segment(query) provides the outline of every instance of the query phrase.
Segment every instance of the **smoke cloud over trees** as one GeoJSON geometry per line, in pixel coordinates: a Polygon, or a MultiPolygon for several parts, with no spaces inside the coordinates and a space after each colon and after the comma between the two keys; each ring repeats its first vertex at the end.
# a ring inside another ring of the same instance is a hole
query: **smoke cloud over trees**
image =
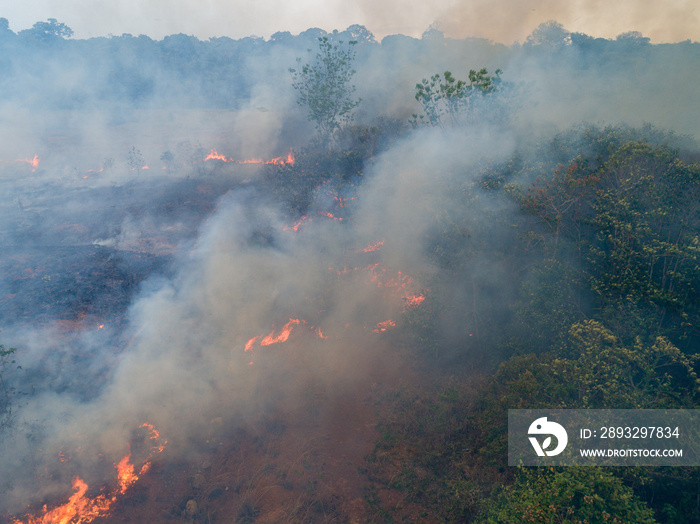
{"type": "Polygon", "coordinates": [[[511,522],[520,515],[573,515],[593,521],[604,513],[624,522],[688,522],[697,517],[697,468],[606,468],[519,469],[507,467],[507,409],[529,408],[695,409],[698,401],[697,370],[700,300],[697,118],[700,50],[698,43],[655,44],[634,30],[610,40],[570,31],[554,20],[540,25],[520,44],[506,45],[480,38],[451,39],[435,28],[416,38],[397,34],[378,39],[360,24],[330,33],[319,29],[238,39],[170,35],[160,40],[130,35],[77,39],[67,25],[53,18],[16,33],[0,18],[0,218],[0,304],[0,520],[52,523],[60,511],[71,521],[157,522],[352,521],[406,520],[511,522]]]}

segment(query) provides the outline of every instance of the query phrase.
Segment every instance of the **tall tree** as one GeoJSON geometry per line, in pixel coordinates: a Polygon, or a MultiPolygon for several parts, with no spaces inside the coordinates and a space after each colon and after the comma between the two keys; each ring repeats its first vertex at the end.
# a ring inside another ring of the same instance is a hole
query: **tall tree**
{"type": "Polygon", "coordinates": [[[298,67],[289,69],[293,79],[292,84],[298,95],[298,104],[308,109],[308,118],[315,123],[316,128],[324,142],[330,143],[336,131],[348,124],[352,119],[354,110],[362,100],[354,98],[356,87],[350,82],[356,71],[352,68],[355,57],[354,45],[358,42],[352,40],[346,44],[341,41],[333,42],[326,36],[318,37],[318,49],[314,58],[307,63],[302,64],[302,58],[297,58],[298,67]]]}

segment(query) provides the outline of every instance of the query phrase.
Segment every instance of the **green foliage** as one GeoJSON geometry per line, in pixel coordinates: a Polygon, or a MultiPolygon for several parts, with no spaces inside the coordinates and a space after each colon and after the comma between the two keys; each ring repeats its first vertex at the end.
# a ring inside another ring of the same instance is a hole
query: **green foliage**
{"type": "Polygon", "coordinates": [[[54,41],[57,39],[68,38],[73,35],[73,30],[63,23],[59,22],[54,18],[50,18],[45,22],[36,22],[31,29],[20,32],[25,33],[30,35],[37,40],[42,42],[49,43],[54,41]]]}
{"type": "Polygon", "coordinates": [[[354,45],[358,42],[350,41],[346,47],[342,41],[335,43],[325,36],[318,38],[318,50],[312,62],[301,64],[301,58],[297,58],[298,67],[288,69],[292,75],[292,85],[298,94],[298,104],[307,108],[309,120],[314,122],[317,130],[324,141],[329,141],[335,132],[349,123],[352,119],[354,110],[362,100],[353,98],[356,88],[350,82],[356,71],[352,68],[355,58],[354,45]]]}
{"type": "MultiPolygon", "coordinates": [[[[558,166],[549,182],[536,182],[525,192],[511,191],[525,212],[537,217],[544,228],[540,238],[547,254],[582,268],[588,279],[587,288],[594,294],[599,316],[630,342],[640,333],[651,337],[669,335],[676,344],[696,344],[700,332],[694,320],[699,312],[700,279],[700,166],[681,161],[678,153],[666,147],[655,147],[642,142],[624,143],[611,151],[609,146],[596,145],[596,159],[579,156],[566,167],[558,166]]],[[[608,133],[608,140],[616,140],[608,133]]]]}
{"type": "Polygon", "coordinates": [[[632,347],[626,346],[608,329],[597,321],[590,320],[574,324],[569,331],[567,348],[558,353],[534,354],[514,357],[502,364],[494,376],[490,388],[485,388],[480,405],[503,414],[508,409],[569,408],[617,409],[676,409],[694,407],[700,400],[700,383],[694,369],[697,358],[686,356],[665,338],[659,337],[651,343],[645,343],[638,339],[632,347]]]}
{"type": "Polygon", "coordinates": [[[593,207],[595,214],[590,223],[597,229],[590,256],[594,270],[593,289],[602,297],[607,297],[611,306],[628,314],[630,308],[625,305],[629,302],[648,311],[647,318],[636,316],[652,330],[666,328],[680,340],[698,332],[695,323],[700,293],[700,166],[684,164],[672,151],[639,143],[632,143],[621,147],[600,172],[600,179],[606,183],[597,194],[593,207]]]}
{"type": "Polygon", "coordinates": [[[483,68],[479,71],[469,70],[469,82],[462,80],[457,80],[450,71],[445,71],[442,75],[436,74],[416,85],[416,91],[415,98],[422,107],[424,115],[414,114],[410,124],[416,126],[420,123],[432,126],[443,126],[448,124],[457,125],[463,123],[463,115],[471,108],[471,97],[476,94],[487,95],[496,91],[501,83],[501,70],[497,69],[493,76],[489,75],[487,69],[483,68]]]}
{"type": "Polygon", "coordinates": [[[566,346],[569,326],[585,317],[585,306],[584,275],[576,266],[556,257],[549,257],[534,265],[522,282],[518,299],[514,304],[514,320],[505,331],[510,350],[518,354],[529,353],[537,353],[560,350],[566,346]]]}
{"type": "Polygon", "coordinates": [[[503,462],[507,453],[507,409],[670,409],[693,408],[700,403],[700,384],[695,369],[697,358],[685,356],[665,338],[659,337],[652,343],[643,343],[640,339],[631,347],[625,345],[606,327],[595,321],[586,321],[572,325],[568,333],[566,347],[558,352],[515,356],[500,365],[497,371],[482,389],[472,412],[471,448],[479,450],[479,454],[489,463],[503,462]]]}
{"type": "Polygon", "coordinates": [[[697,358],[684,356],[680,350],[663,337],[659,337],[652,343],[643,343],[639,337],[632,347],[625,347],[613,333],[598,322],[587,321],[571,327],[571,351],[578,355],[574,360],[558,359],[554,362],[553,371],[558,380],[574,379],[578,389],[577,407],[589,408],[644,409],[667,409],[693,408],[700,400],[700,383],[694,369],[697,358]]]}
{"type": "Polygon", "coordinates": [[[633,493],[632,489],[624,485],[621,480],[606,469],[598,468],[572,468],[555,469],[551,468],[521,468],[518,472],[516,483],[502,492],[485,519],[489,524],[510,524],[530,522],[540,524],[578,524],[609,523],[624,524],[628,523],[649,524],[656,522],[652,510],[633,493]]]}
{"type": "MultiPolygon", "coordinates": [[[[462,330],[471,333],[471,300],[498,293],[473,280],[478,257],[522,275],[516,296],[503,299],[501,322],[480,302],[474,309],[474,322],[505,335],[491,337],[485,345],[492,356],[512,355],[468,397],[449,405],[447,394],[404,399],[380,428],[384,436],[371,457],[370,475],[430,521],[529,522],[698,522],[698,468],[616,468],[516,469],[507,467],[507,409],[695,409],[700,403],[700,382],[696,373],[700,336],[695,324],[700,312],[700,264],[698,260],[700,166],[683,161],[681,153],[668,147],[684,141],[647,125],[639,129],[582,127],[561,134],[530,152],[521,149],[510,161],[493,167],[465,192],[466,185],[453,184],[448,188],[469,211],[479,210],[476,222],[472,212],[455,213],[456,206],[447,206],[447,217],[436,217],[436,242],[427,244],[431,259],[450,283],[461,274],[473,294],[441,287],[437,277],[427,285],[431,291],[422,308],[406,314],[407,329],[427,360],[445,362],[439,334],[453,304],[459,304],[462,330]],[[484,213],[483,202],[500,192],[520,205],[520,214],[493,216],[484,213]],[[508,250],[495,247],[508,238],[508,250]]],[[[462,337],[458,350],[471,365],[478,357],[478,346],[462,337]]],[[[399,509],[387,510],[396,521],[405,516],[399,509]]],[[[450,366],[450,379],[459,370],[450,366]]]]}
{"type": "Polygon", "coordinates": [[[541,24],[534,30],[532,34],[528,36],[524,45],[528,47],[536,46],[548,48],[560,48],[571,44],[572,40],[571,35],[561,24],[553,20],[551,20],[541,24]]]}

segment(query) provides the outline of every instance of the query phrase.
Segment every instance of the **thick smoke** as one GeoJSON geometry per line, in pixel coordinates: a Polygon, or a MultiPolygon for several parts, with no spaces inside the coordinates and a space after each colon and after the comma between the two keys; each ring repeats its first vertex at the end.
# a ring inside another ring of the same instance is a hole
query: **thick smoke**
{"type": "Polygon", "coordinates": [[[258,167],[204,163],[211,148],[235,158],[276,156],[309,143],[312,129],[296,106],[287,71],[319,31],[300,36],[280,35],[270,40],[201,42],[181,35],[164,42],[128,38],[90,41],[97,48],[109,49],[111,63],[91,72],[87,62],[61,67],[78,54],[76,41],[37,51],[6,35],[5,43],[19,52],[9,62],[11,98],[2,105],[3,139],[3,239],[13,277],[3,280],[1,294],[11,306],[3,318],[3,344],[18,347],[17,358],[24,368],[14,373],[20,390],[14,422],[3,441],[0,470],[13,473],[13,481],[3,486],[2,512],[19,512],[29,503],[65,497],[74,475],[98,485],[109,480],[140,424],[152,423],[169,442],[162,460],[189,460],[207,454],[211,435],[255,422],[263,413],[300,409],[310,383],[318,383],[339,398],[367,374],[390,375],[397,365],[378,325],[389,320],[400,322],[407,298],[393,290],[404,283],[411,294],[430,293],[429,282],[453,294],[452,308],[435,320],[448,332],[444,337],[462,343],[477,313],[471,284],[477,280],[494,289],[489,307],[497,308],[517,283],[507,269],[479,257],[478,246],[508,241],[491,230],[493,216],[506,221],[513,205],[486,195],[476,199],[476,181],[486,165],[503,164],[524,142],[584,120],[638,124],[648,121],[694,134],[698,122],[687,108],[694,100],[699,68],[686,63],[698,44],[682,45],[665,53],[645,42],[618,43],[593,39],[576,48],[569,33],[559,31],[526,46],[507,47],[480,40],[457,41],[432,31],[421,40],[394,35],[377,44],[367,35],[358,45],[356,86],[363,101],[357,123],[404,122],[418,109],[413,99],[415,82],[449,68],[462,79],[470,68],[503,68],[510,94],[504,106],[481,107],[482,117],[459,129],[427,128],[406,131],[363,168],[363,181],[338,193],[331,184],[317,188],[305,222],[295,231],[289,227],[298,220],[266,193],[258,167]],[[474,250],[460,271],[442,272],[434,255],[437,238],[454,223],[469,224],[474,250]],[[90,281],[96,297],[84,318],[69,314],[86,297],[68,297],[66,288],[90,281]],[[292,319],[299,319],[287,343],[261,346],[264,335],[278,333],[292,319]],[[658,69],[638,66],[645,57],[679,80],[671,85],[659,79],[658,69]],[[27,73],[18,66],[29,54],[41,62],[38,71],[27,73]],[[20,158],[41,154],[37,171],[20,158]],[[72,271],[76,279],[57,283],[58,274],[72,271]],[[18,293],[31,293],[38,299],[21,302],[18,293]],[[119,44],[133,51],[112,57],[119,44]],[[597,63],[599,49],[614,54],[597,63]],[[66,465],[58,462],[63,453],[73,457],[66,465]],[[336,198],[347,198],[346,208],[338,208],[336,198]]]}
{"type": "MultiPolygon", "coordinates": [[[[375,285],[365,268],[381,261],[389,279],[399,271],[417,278],[432,271],[423,244],[445,199],[444,189],[455,173],[476,174],[476,160],[487,147],[491,156],[511,153],[512,141],[506,136],[488,133],[447,137],[440,132],[421,133],[383,155],[368,175],[370,179],[355,197],[357,210],[343,222],[316,217],[297,231],[285,230],[289,220],[248,190],[232,190],[200,232],[196,247],[181,256],[174,277],[149,283],[130,309],[127,330],[135,338],[116,361],[107,381],[92,398],[80,402],[71,394],[47,390],[23,402],[21,419],[41,424],[41,453],[35,448],[37,435],[15,434],[14,453],[5,454],[4,470],[26,471],[52,463],[62,449],[80,450],[81,459],[75,461],[73,474],[88,476],[103,462],[114,464],[124,455],[133,430],[146,421],[156,426],[169,442],[169,456],[192,453],[209,435],[212,420],[225,420],[227,427],[240,424],[275,405],[291,407],[300,400],[306,383],[313,378],[336,392],[350,387],[367,370],[363,362],[377,362],[376,352],[388,351],[372,330],[379,322],[399,317],[403,302],[375,285]],[[283,346],[258,347],[247,353],[243,349],[248,339],[280,329],[291,317],[305,321],[291,341],[283,346]],[[365,254],[363,248],[384,240],[380,253],[365,254]],[[360,269],[340,277],[336,271],[349,267],[360,269]],[[322,329],[323,340],[315,333],[322,329]]],[[[8,493],[19,505],[27,499],[20,479],[8,493]]],[[[63,474],[53,488],[63,491],[70,476],[63,474]]]]}

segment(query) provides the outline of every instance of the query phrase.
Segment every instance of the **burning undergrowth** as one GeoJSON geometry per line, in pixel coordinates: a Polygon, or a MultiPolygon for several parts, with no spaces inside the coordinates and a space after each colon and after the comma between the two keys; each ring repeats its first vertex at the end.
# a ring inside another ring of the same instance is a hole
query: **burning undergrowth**
{"type": "MultiPolygon", "coordinates": [[[[0,519],[19,522],[166,522],[378,520],[387,502],[369,485],[386,474],[385,494],[400,482],[413,482],[423,496],[429,471],[412,458],[428,448],[458,454],[458,475],[463,475],[466,454],[437,421],[443,416],[454,431],[473,431],[452,418],[466,409],[437,410],[405,401],[408,426],[435,432],[437,446],[394,446],[395,462],[380,472],[395,441],[382,421],[399,387],[424,386],[451,406],[456,396],[437,392],[457,372],[472,377],[480,359],[494,364],[522,350],[538,353],[559,344],[550,332],[566,333],[576,317],[593,312],[589,294],[568,294],[568,278],[539,274],[565,245],[546,251],[549,237],[533,226],[549,186],[523,210],[525,186],[544,177],[577,174],[580,153],[597,165],[625,141],[646,139],[616,128],[602,133],[577,130],[548,142],[552,127],[587,118],[638,122],[649,117],[694,131],[684,94],[691,81],[661,86],[660,80],[693,67],[673,68],[666,52],[631,34],[615,43],[562,32],[551,23],[522,47],[453,41],[431,29],[421,41],[396,35],[378,43],[365,31],[331,37],[358,40],[358,94],[365,100],[355,116],[325,138],[309,142],[312,124],[293,111],[293,88],[286,82],[289,65],[324,33],[312,29],[294,43],[281,33],[269,41],[216,39],[206,44],[181,35],[160,43],[127,35],[106,39],[111,57],[99,59],[102,46],[52,39],[66,54],[43,73],[50,46],[37,45],[25,54],[15,52],[32,41],[31,34],[5,38],[14,71],[30,75],[12,84],[14,94],[1,107],[5,124],[0,156],[0,295],[2,339],[0,349],[0,383],[14,393],[11,413],[0,413],[2,444],[0,486],[0,519]],[[425,123],[415,116],[415,82],[441,70],[447,83],[482,65],[490,71],[504,68],[504,102],[467,90],[464,119],[424,97],[425,123]],[[84,77],[58,64],[75,62],[81,49],[88,51],[84,77]],[[642,73],[637,64],[650,58],[668,75],[642,73]],[[377,442],[374,472],[358,468],[377,442]],[[28,88],[46,78],[50,97],[28,88]]],[[[436,466],[437,505],[456,492],[436,466]]],[[[690,63],[695,44],[687,43],[675,61],[690,63]]],[[[487,499],[495,485],[468,494],[487,499]]],[[[573,275],[585,261],[567,260],[573,275]]],[[[390,494],[399,507],[408,491],[390,494]]],[[[418,501],[406,514],[426,514],[418,501]]]]}
{"type": "MultiPolygon", "coordinates": [[[[327,429],[336,406],[356,389],[391,375],[398,365],[385,341],[430,295],[427,284],[434,269],[424,245],[444,211],[445,194],[457,176],[469,178],[486,135],[469,136],[470,147],[457,156],[443,138],[426,132],[381,156],[362,185],[329,182],[318,186],[304,216],[282,213],[264,185],[241,183],[226,186],[218,177],[187,178],[166,184],[153,179],[124,187],[78,188],[74,198],[106,212],[82,215],[78,205],[65,207],[58,220],[81,224],[81,228],[62,228],[67,256],[44,250],[46,214],[39,209],[53,197],[48,193],[32,202],[37,214],[23,219],[42,261],[18,252],[7,263],[17,278],[5,297],[25,324],[33,307],[14,297],[25,292],[49,304],[45,317],[55,322],[24,340],[24,376],[30,388],[21,400],[21,417],[4,443],[3,470],[20,472],[6,485],[4,510],[19,514],[27,505],[48,504],[24,521],[39,522],[55,508],[72,515],[60,501],[85,508],[83,520],[73,515],[64,522],[85,522],[108,513],[129,485],[109,481],[120,464],[138,477],[152,457],[129,461],[134,434],[147,425],[169,442],[156,461],[200,463],[219,449],[210,444],[213,423],[223,443],[241,429],[273,413],[293,414],[308,408],[309,390],[331,392],[313,423],[327,429]],[[131,196],[124,205],[114,192],[131,196]],[[439,161],[440,170],[425,169],[439,161]],[[431,148],[415,148],[418,140],[431,148]]],[[[17,341],[23,334],[21,322],[5,331],[17,341]]],[[[504,136],[499,155],[511,148],[504,136]]]]}

